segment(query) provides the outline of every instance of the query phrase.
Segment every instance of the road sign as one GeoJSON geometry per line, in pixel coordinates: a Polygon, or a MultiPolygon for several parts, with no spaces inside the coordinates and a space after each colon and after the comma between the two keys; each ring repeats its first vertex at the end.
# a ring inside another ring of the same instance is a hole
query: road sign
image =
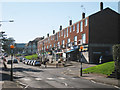
{"type": "Polygon", "coordinates": [[[88,47],[82,46],[80,46],[80,49],[78,50],[83,52],[88,50],[88,47]]]}
{"type": "Polygon", "coordinates": [[[10,48],[13,49],[14,47],[14,45],[10,45],[10,48]]]}

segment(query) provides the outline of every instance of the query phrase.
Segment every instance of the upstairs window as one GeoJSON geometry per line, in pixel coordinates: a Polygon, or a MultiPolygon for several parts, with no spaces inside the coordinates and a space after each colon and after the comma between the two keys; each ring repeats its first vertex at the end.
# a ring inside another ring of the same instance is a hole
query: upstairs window
{"type": "Polygon", "coordinates": [[[55,43],[54,42],[54,47],[56,47],[55,43]]]}
{"type": "Polygon", "coordinates": [[[73,31],[75,31],[75,25],[73,25],[73,31]]]}
{"type": "Polygon", "coordinates": [[[77,23],[77,28],[76,26],[77,32],[78,34],[79,32],[79,23],[77,23]]]}
{"type": "Polygon", "coordinates": [[[80,25],[80,30],[82,33],[83,29],[83,22],[81,20],[80,25]]]}
{"type": "Polygon", "coordinates": [[[85,44],[86,42],[86,34],[82,34],[82,43],[85,44]]]}
{"type": "Polygon", "coordinates": [[[70,43],[70,38],[68,38],[67,43],[70,43]]]}
{"type": "Polygon", "coordinates": [[[66,35],[66,31],[64,29],[64,39],[66,35]]]}
{"type": "Polygon", "coordinates": [[[63,41],[62,39],[62,45],[66,44],[65,43],[64,39],[63,41]]]}
{"type": "Polygon", "coordinates": [[[85,26],[87,26],[88,21],[89,20],[85,19],[85,26]]]}
{"type": "Polygon", "coordinates": [[[74,36],[74,45],[77,45],[77,36],[74,36]]]}
{"type": "Polygon", "coordinates": [[[61,36],[63,36],[63,31],[61,31],[61,36]]]}
{"type": "Polygon", "coordinates": [[[70,30],[70,34],[71,32],[71,27],[69,28],[70,30]]]}
{"type": "Polygon", "coordinates": [[[77,42],[77,36],[74,36],[74,42],[77,42]]]}
{"type": "Polygon", "coordinates": [[[59,38],[60,36],[60,31],[59,33],[59,38]]]}
{"type": "Polygon", "coordinates": [[[68,27],[67,29],[67,38],[68,36],[68,27]]]}
{"type": "Polygon", "coordinates": [[[51,35],[51,39],[52,41],[52,37],[51,35]]]}
{"type": "Polygon", "coordinates": [[[52,40],[54,40],[54,36],[52,36],[52,40]]]}

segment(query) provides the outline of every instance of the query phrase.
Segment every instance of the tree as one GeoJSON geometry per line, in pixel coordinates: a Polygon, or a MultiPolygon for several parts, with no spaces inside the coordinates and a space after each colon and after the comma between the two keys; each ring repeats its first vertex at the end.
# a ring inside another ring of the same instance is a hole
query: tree
{"type": "Polygon", "coordinates": [[[5,52],[9,54],[10,54],[10,45],[14,45],[15,41],[12,37],[8,37],[10,38],[3,38],[3,46],[2,46],[5,52]]]}

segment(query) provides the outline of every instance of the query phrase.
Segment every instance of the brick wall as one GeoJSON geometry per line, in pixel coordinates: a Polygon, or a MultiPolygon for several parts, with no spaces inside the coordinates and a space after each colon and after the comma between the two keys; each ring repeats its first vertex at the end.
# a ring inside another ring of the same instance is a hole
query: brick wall
{"type": "Polygon", "coordinates": [[[38,42],[38,50],[42,50],[43,44],[42,42],[44,41],[44,46],[46,49],[48,45],[48,48],[50,48],[50,44],[53,48],[55,43],[57,47],[57,44],[59,41],[61,46],[62,44],[62,40],[66,41],[64,42],[65,44],[64,45],[68,44],[67,43],[68,38],[70,38],[70,42],[74,42],[74,36],[77,36],[77,44],[78,46],[78,42],[81,38],[82,40],[82,34],[86,33],[84,34],[86,34],[86,39],[85,44],[88,44],[89,34],[88,36],[89,32],[89,17],[87,17],[83,19],[75,23],[74,24],[67,27],[63,29],[58,31],[58,32],[55,33],[57,34],[52,35],[51,36],[46,38],[43,40],[38,42]],[[81,24],[80,26],[81,21],[83,22],[82,26],[83,24],[82,28],[83,26],[83,31],[81,32],[80,28],[81,30],[81,24]],[[77,32],[77,24],[79,24],[79,32],[77,32]],[[58,38],[56,42],[55,38],[55,35],[57,35],[58,38]],[[85,26],[85,21],[87,18],[87,26],[85,26]],[[68,30],[68,37],[67,34],[67,28],[68,30]],[[71,33],[70,30],[70,26],[71,28],[71,33]],[[73,27],[75,27],[74,31],[73,28],[73,27]],[[65,38],[64,36],[65,34],[65,38]],[[52,38],[54,39],[51,39],[52,38]]]}

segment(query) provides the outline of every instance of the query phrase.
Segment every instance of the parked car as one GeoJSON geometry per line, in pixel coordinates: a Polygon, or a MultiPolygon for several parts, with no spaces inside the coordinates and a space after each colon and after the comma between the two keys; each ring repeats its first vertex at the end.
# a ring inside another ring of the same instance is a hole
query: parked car
{"type": "Polygon", "coordinates": [[[22,62],[23,58],[21,57],[20,56],[19,61],[22,62]]]}
{"type": "Polygon", "coordinates": [[[23,57],[22,61],[25,65],[25,60],[26,60],[28,59],[24,58],[23,57]]]}
{"type": "Polygon", "coordinates": [[[28,61],[30,61],[26,59],[24,63],[27,64],[28,64],[28,61]]]}
{"type": "Polygon", "coordinates": [[[11,60],[9,60],[8,59],[7,64],[11,64],[11,60]]]}
{"type": "Polygon", "coordinates": [[[113,56],[111,55],[102,55],[101,57],[100,55],[99,62],[99,63],[103,63],[111,61],[113,61],[113,56]]]}
{"type": "Polygon", "coordinates": [[[30,65],[32,60],[29,60],[28,63],[28,65],[30,65]]]}
{"type": "Polygon", "coordinates": [[[31,61],[30,65],[34,65],[33,64],[35,61],[36,60],[31,60],[31,61]]]}
{"type": "Polygon", "coordinates": [[[33,64],[35,66],[41,66],[41,62],[36,60],[35,60],[33,64]]]}
{"type": "Polygon", "coordinates": [[[18,63],[18,61],[19,60],[15,59],[14,58],[13,63],[18,63]]]}
{"type": "Polygon", "coordinates": [[[6,53],[3,54],[5,55],[3,56],[8,57],[8,54],[6,53]]]}

